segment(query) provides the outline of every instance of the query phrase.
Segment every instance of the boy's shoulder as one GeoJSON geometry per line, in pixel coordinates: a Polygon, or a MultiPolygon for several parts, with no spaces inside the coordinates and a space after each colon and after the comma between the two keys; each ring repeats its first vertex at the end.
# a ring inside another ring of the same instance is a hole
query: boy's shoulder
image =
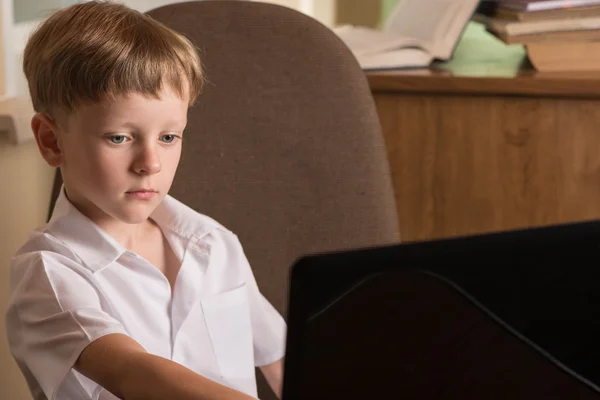
{"type": "Polygon", "coordinates": [[[58,265],[62,269],[67,268],[80,273],[84,272],[80,265],[79,260],[75,252],[71,248],[48,231],[48,223],[46,225],[33,231],[27,240],[14,254],[10,263],[11,271],[10,275],[11,287],[26,276],[39,273],[45,271],[49,268],[55,269],[58,265]]]}
{"type": "Polygon", "coordinates": [[[72,253],[66,244],[62,242],[49,231],[50,222],[44,225],[44,226],[37,228],[31,232],[28,238],[18,249],[12,258],[18,258],[24,256],[29,256],[29,257],[37,255],[42,256],[46,253],[57,253],[65,255],[71,255],[72,253]]]}

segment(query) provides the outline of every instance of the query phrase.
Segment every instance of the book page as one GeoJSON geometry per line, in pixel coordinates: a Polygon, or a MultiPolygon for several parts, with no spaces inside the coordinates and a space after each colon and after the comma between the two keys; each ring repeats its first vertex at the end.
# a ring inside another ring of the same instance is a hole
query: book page
{"type": "Polygon", "coordinates": [[[439,28],[441,26],[457,0],[401,0],[386,23],[384,31],[415,39],[422,43],[422,47],[433,53],[439,28]]]}
{"type": "Polygon", "coordinates": [[[423,47],[429,51],[434,57],[444,60],[450,58],[461,34],[476,8],[479,0],[401,0],[386,24],[385,31],[391,33],[413,38],[423,43],[423,47]]]}
{"type": "Polygon", "coordinates": [[[363,70],[395,69],[402,68],[413,68],[417,67],[424,68],[429,66],[433,57],[424,50],[417,48],[405,48],[398,50],[394,50],[383,53],[361,55],[357,58],[363,70]]]}
{"type": "Polygon", "coordinates": [[[404,47],[419,47],[419,41],[408,37],[365,27],[348,25],[344,25],[333,30],[352,51],[357,56],[383,52],[391,50],[397,50],[404,47]]]}
{"type": "Polygon", "coordinates": [[[436,47],[434,53],[435,56],[442,59],[449,59],[452,55],[453,51],[461,37],[462,34],[472,17],[479,2],[479,0],[461,0],[455,3],[454,6],[447,15],[447,23],[443,26],[443,30],[439,32],[439,35],[436,40],[436,47]]]}

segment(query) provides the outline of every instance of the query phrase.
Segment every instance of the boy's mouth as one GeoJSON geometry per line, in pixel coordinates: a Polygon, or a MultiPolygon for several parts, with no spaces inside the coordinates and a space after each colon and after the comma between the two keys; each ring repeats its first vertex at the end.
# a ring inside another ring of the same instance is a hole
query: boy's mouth
{"type": "Polygon", "coordinates": [[[126,192],[126,194],[137,199],[144,200],[148,200],[153,198],[157,193],[158,192],[153,189],[138,189],[126,192]]]}

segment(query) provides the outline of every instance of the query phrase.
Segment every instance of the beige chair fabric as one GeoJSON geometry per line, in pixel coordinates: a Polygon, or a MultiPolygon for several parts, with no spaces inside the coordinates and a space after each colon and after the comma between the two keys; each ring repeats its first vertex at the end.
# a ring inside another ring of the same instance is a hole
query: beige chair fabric
{"type": "MultiPolygon", "coordinates": [[[[181,163],[170,194],[201,213],[207,214],[238,234],[264,294],[285,317],[290,266],[300,256],[309,253],[380,245],[400,241],[396,209],[385,148],[375,107],[365,76],[350,52],[334,33],[317,21],[289,8],[251,1],[223,1],[216,0],[173,4],[150,11],[149,15],[184,34],[198,47],[206,71],[207,85],[197,104],[190,110],[181,163]]],[[[275,398],[265,390],[264,381],[259,376],[259,397],[264,400],[275,398]]]]}

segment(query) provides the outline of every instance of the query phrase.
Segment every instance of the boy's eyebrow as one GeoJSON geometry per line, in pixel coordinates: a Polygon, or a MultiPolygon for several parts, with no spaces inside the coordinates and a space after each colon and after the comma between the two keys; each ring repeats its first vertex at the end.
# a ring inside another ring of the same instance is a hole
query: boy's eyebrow
{"type": "MultiPolygon", "coordinates": [[[[115,130],[115,128],[126,128],[130,129],[137,130],[138,128],[137,124],[126,120],[122,122],[118,121],[113,123],[107,124],[109,129],[107,130],[115,130]]],[[[187,120],[180,120],[174,119],[172,120],[168,120],[160,124],[163,127],[170,127],[167,129],[177,128],[183,130],[187,124],[187,120]]]]}

